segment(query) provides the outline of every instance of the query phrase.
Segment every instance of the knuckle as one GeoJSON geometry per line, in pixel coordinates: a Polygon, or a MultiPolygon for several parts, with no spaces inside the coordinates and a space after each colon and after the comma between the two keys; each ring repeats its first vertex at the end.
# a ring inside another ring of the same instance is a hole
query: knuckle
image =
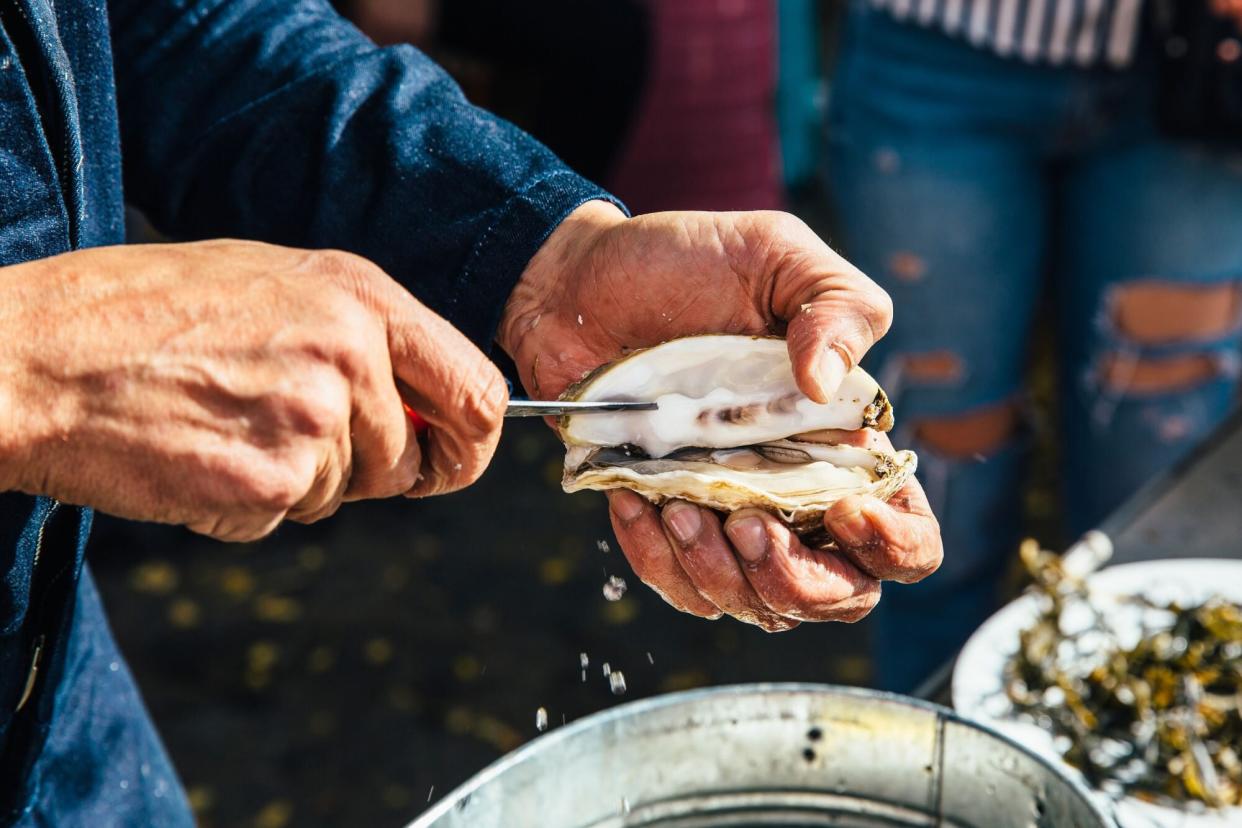
{"type": "Polygon", "coordinates": [[[878,604],[879,598],[878,592],[870,592],[860,595],[858,600],[840,610],[835,620],[844,623],[856,623],[867,617],[878,604]]]}
{"type": "Polygon", "coordinates": [[[246,476],[242,480],[237,490],[238,497],[245,505],[265,513],[278,513],[282,515],[296,506],[310,486],[310,480],[306,479],[306,475],[284,463],[274,462],[268,464],[267,468],[246,476]]]}
{"type": "Polygon", "coordinates": [[[370,482],[363,495],[370,498],[384,498],[406,493],[412,489],[418,484],[420,475],[418,457],[416,453],[413,459],[409,460],[402,456],[388,467],[388,471],[370,482]]]}
{"type": "Polygon", "coordinates": [[[378,468],[356,471],[349,480],[347,497],[351,500],[368,499],[381,499],[407,493],[419,483],[419,458],[417,452],[410,460],[398,451],[396,456],[384,465],[378,468]]]}
{"type": "Polygon", "coordinates": [[[508,389],[500,373],[491,362],[480,354],[477,359],[469,369],[457,390],[456,408],[460,413],[463,424],[473,432],[483,435],[489,435],[500,430],[508,397],[508,389]]]}
{"type": "Polygon", "coordinates": [[[283,521],[286,513],[282,512],[268,517],[264,520],[261,520],[252,525],[239,530],[244,537],[240,539],[243,542],[250,542],[259,540],[273,533],[283,521]]]}
{"type": "Polygon", "coordinates": [[[890,294],[878,285],[873,284],[874,288],[874,294],[872,298],[872,315],[870,321],[874,333],[877,339],[886,334],[891,326],[894,314],[894,304],[890,294]]]}
{"type": "Polygon", "coordinates": [[[381,341],[375,316],[356,301],[334,302],[330,327],[332,342],[333,363],[351,378],[366,376],[374,363],[374,354],[381,341]]]}
{"type": "Polygon", "coordinates": [[[290,392],[274,394],[272,400],[277,410],[278,420],[286,424],[293,436],[315,439],[334,438],[348,428],[348,414],[350,403],[344,384],[339,377],[328,371],[309,371],[306,376],[299,378],[297,387],[290,392]]]}
{"type": "Polygon", "coordinates": [[[791,616],[799,613],[801,603],[790,587],[782,585],[777,587],[764,590],[760,595],[768,610],[778,616],[791,616]]]}
{"type": "Polygon", "coordinates": [[[364,257],[338,249],[314,250],[310,258],[310,266],[316,273],[332,282],[342,286],[353,288],[372,279],[379,268],[364,257]]]}
{"type": "Polygon", "coordinates": [[[795,215],[782,211],[764,211],[763,218],[774,236],[782,240],[801,243],[806,241],[808,234],[814,233],[803,220],[795,215]]]}
{"type": "Polygon", "coordinates": [[[938,570],[943,560],[943,552],[937,549],[931,556],[924,560],[916,562],[906,570],[905,576],[900,580],[904,583],[916,583],[926,578],[938,570]]]}

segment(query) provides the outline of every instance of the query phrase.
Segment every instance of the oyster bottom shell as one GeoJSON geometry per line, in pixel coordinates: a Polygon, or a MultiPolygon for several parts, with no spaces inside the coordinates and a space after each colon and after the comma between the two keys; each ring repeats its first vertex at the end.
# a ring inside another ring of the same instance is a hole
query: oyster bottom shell
{"type": "Polygon", "coordinates": [[[855,447],[786,440],[747,448],[696,453],[682,452],[668,458],[626,457],[624,449],[610,448],[584,452],[570,450],[562,482],[565,492],[627,488],[658,504],[678,498],[725,513],[754,506],[777,513],[800,534],[821,529],[823,515],[834,503],[850,495],[870,495],[886,500],[903,487],[918,465],[916,455],[909,450],[890,453],[855,447]],[[814,459],[805,462],[769,461],[762,454],[775,451],[805,452],[814,459]],[[746,456],[756,454],[762,461],[752,465],[746,456]]]}

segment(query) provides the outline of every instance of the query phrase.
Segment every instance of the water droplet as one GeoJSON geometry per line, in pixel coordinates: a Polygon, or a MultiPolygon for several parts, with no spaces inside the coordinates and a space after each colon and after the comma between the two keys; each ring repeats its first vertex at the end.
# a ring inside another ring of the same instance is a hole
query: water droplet
{"type": "Polygon", "coordinates": [[[427,797],[427,802],[431,801],[434,791],[434,784],[430,786],[427,797]]]}
{"type": "Polygon", "coordinates": [[[583,318],[581,314],[578,314],[577,318],[577,322],[580,326],[584,324],[584,322],[583,318]]]}
{"type": "Polygon", "coordinates": [[[649,663],[649,664],[654,665],[654,661],[651,653],[648,651],[647,653],[646,651],[646,656],[649,663]]]}
{"type": "Polygon", "coordinates": [[[614,575],[609,577],[607,581],[603,586],[603,594],[606,600],[611,601],[617,601],[621,599],[627,590],[627,585],[623,578],[614,575]]]}
{"type": "Polygon", "coordinates": [[[128,780],[121,780],[119,783],[119,787],[123,790],[127,790],[129,788],[129,784],[128,780]]]}
{"type": "Polygon", "coordinates": [[[580,667],[584,670],[589,667],[589,657],[587,653],[581,651],[580,656],[580,667]]]}
{"type": "Polygon", "coordinates": [[[541,706],[537,709],[536,713],[535,722],[537,730],[540,732],[546,731],[548,726],[548,714],[546,708],[541,706]]]}
{"type": "Polygon", "coordinates": [[[614,695],[623,695],[626,691],[626,684],[623,672],[618,670],[609,674],[610,689],[614,695]]]}
{"type": "Polygon", "coordinates": [[[610,552],[610,544],[605,540],[601,539],[596,542],[597,547],[601,552],[606,554],[610,552]]]}
{"type": "Polygon", "coordinates": [[[621,804],[621,811],[622,815],[628,815],[631,810],[631,806],[629,802],[627,797],[622,797],[621,804]]]}
{"type": "Polygon", "coordinates": [[[610,664],[606,661],[602,666],[602,672],[604,677],[608,677],[611,672],[610,664]]]}
{"type": "Polygon", "coordinates": [[[114,661],[109,663],[109,669],[111,672],[115,672],[119,671],[120,666],[118,661],[114,661]]]}

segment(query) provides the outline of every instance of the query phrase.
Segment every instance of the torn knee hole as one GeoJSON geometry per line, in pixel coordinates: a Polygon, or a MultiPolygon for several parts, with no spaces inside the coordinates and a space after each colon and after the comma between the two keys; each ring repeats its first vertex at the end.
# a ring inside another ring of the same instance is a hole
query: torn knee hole
{"type": "Polygon", "coordinates": [[[961,459],[990,454],[1000,448],[1016,433],[1020,420],[1020,411],[1016,402],[1006,402],[947,417],[923,419],[914,424],[915,433],[920,443],[947,457],[961,459]]]}
{"type": "Polygon", "coordinates": [[[1219,358],[1209,354],[1188,354],[1162,358],[1138,357],[1116,353],[1108,353],[1101,361],[1101,377],[1106,387],[1115,392],[1139,394],[1180,390],[1202,384],[1222,374],[1223,370],[1219,358]]]}
{"type": "Polygon", "coordinates": [[[1113,319],[1119,333],[1138,344],[1155,345],[1204,340],[1224,335],[1237,328],[1242,310],[1242,286],[1237,283],[1206,285],[1191,285],[1144,280],[1118,287],[1111,297],[1113,319]]]}
{"type": "Polygon", "coordinates": [[[946,350],[914,354],[907,354],[902,357],[902,376],[911,382],[933,384],[954,384],[960,382],[965,374],[965,367],[960,356],[950,351],[946,350]]]}
{"type": "Polygon", "coordinates": [[[926,272],[926,263],[920,256],[908,251],[899,251],[894,253],[889,257],[888,264],[889,271],[898,281],[912,283],[920,281],[926,272]]]}

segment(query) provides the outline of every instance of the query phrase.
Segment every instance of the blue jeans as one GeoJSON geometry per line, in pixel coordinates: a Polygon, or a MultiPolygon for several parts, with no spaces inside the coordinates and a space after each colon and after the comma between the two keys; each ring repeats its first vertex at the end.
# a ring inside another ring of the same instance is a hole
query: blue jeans
{"type": "Polygon", "coordinates": [[[946,561],[923,585],[890,587],[873,616],[878,682],[891,689],[908,690],[949,656],[996,606],[1000,576],[1014,558],[1020,529],[1029,430],[1017,427],[981,453],[950,451],[930,440],[924,424],[994,410],[1020,411],[1034,325],[1049,317],[1059,366],[1057,443],[1066,528],[1075,534],[1090,528],[1148,478],[1180,457],[1225,417],[1235,400],[1239,346],[1237,281],[1242,277],[1242,155],[1171,141],[1158,135],[1152,119],[1153,75],[1147,51],[1126,71],[1053,68],[1005,58],[855,4],[848,21],[830,111],[830,182],[846,255],[890,292],[896,309],[893,331],[870,353],[867,364],[894,397],[899,422],[895,442],[919,450],[921,479],[942,523],[946,561]],[[1048,317],[1035,313],[1045,296],[1052,302],[1048,317]]]}

